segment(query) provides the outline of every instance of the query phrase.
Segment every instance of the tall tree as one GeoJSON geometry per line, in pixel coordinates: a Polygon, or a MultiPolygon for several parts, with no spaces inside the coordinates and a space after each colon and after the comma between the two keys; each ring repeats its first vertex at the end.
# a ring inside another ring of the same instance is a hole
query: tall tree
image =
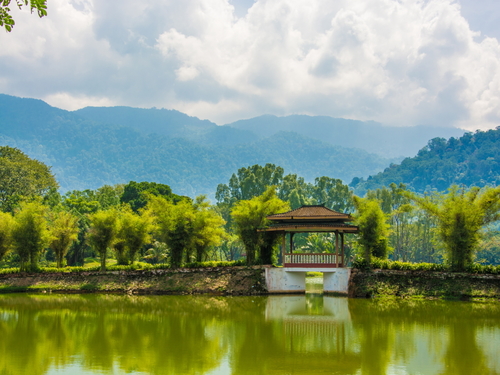
{"type": "Polygon", "coordinates": [[[264,193],[269,186],[280,186],[283,180],[284,171],[283,168],[270,163],[268,163],[263,167],[257,164],[246,168],[240,168],[236,174],[233,174],[229,181],[229,185],[220,184],[217,188],[216,196],[218,199],[223,198],[229,201],[247,200],[260,195],[264,193]]]}
{"type": "Polygon", "coordinates": [[[353,202],[352,193],[347,185],[343,185],[342,180],[324,176],[315,179],[314,186],[311,187],[311,197],[315,202],[317,204],[322,204],[336,211],[347,212],[353,209],[353,202]]]}
{"type": "Polygon", "coordinates": [[[194,231],[195,211],[192,203],[187,200],[182,200],[176,204],[162,197],[153,195],[149,197],[148,210],[155,219],[157,230],[157,235],[161,242],[166,243],[170,250],[170,267],[177,268],[181,266],[186,250],[192,249],[194,231]]]}
{"type": "Polygon", "coordinates": [[[157,196],[161,196],[174,202],[190,198],[173,194],[169,185],[152,182],[139,182],[131,181],[124,186],[122,195],[120,199],[122,203],[126,203],[130,205],[132,209],[136,212],[147,205],[148,201],[148,196],[152,195],[157,196]]]}
{"type": "Polygon", "coordinates": [[[137,254],[144,245],[150,242],[151,238],[151,232],[153,229],[153,224],[151,215],[146,210],[139,213],[134,212],[129,208],[123,208],[120,216],[120,234],[119,236],[123,241],[126,251],[126,255],[127,263],[132,264],[135,259],[137,254]]]}
{"type": "Polygon", "coordinates": [[[43,196],[53,189],[57,189],[58,185],[48,166],[34,159],[30,158],[18,149],[7,146],[0,146],[0,210],[6,212],[12,212],[19,202],[27,198],[31,198],[39,196],[43,196]]]}
{"type": "Polygon", "coordinates": [[[481,236],[481,229],[488,224],[500,220],[500,187],[486,187],[482,189],[474,187],[469,190],[455,186],[450,187],[447,194],[421,197],[411,193],[406,194],[420,207],[435,216],[439,235],[444,245],[446,252],[446,259],[452,270],[462,271],[472,264],[481,236]]]}
{"type": "MultiPolygon", "coordinates": [[[[4,27],[6,31],[11,32],[15,24],[15,22],[10,13],[11,12],[10,5],[12,0],[0,0],[0,27],[4,27]]],[[[20,10],[24,6],[28,7],[29,6],[31,13],[36,12],[39,17],[41,18],[47,15],[47,0],[15,0],[16,4],[15,4],[20,10]]]]}
{"type": "Polygon", "coordinates": [[[47,212],[47,207],[43,205],[38,201],[26,203],[21,204],[21,209],[15,213],[15,222],[12,234],[14,248],[19,256],[20,260],[20,272],[38,270],[38,261],[40,255],[49,243],[50,237],[46,216],[47,212]]]}
{"type": "Polygon", "coordinates": [[[53,211],[49,213],[50,231],[50,238],[49,247],[55,252],[57,267],[60,269],[63,265],[64,258],[73,242],[77,240],[79,231],[78,222],[78,217],[71,213],[66,211],[53,211]]]}
{"type": "Polygon", "coordinates": [[[208,249],[212,246],[217,246],[221,244],[221,242],[225,235],[224,225],[225,223],[224,219],[212,208],[206,200],[206,197],[202,195],[196,198],[194,205],[195,210],[194,229],[193,246],[195,253],[196,261],[200,262],[204,260],[207,256],[208,249]]]}
{"type": "Polygon", "coordinates": [[[12,242],[12,232],[14,224],[14,219],[10,213],[6,213],[0,212],[0,262],[4,256],[11,250],[12,242]]]}
{"type": "Polygon", "coordinates": [[[354,204],[356,209],[355,220],[356,224],[359,228],[358,241],[363,250],[363,257],[370,265],[372,256],[383,259],[387,258],[388,253],[390,249],[388,244],[389,228],[387,221],[387,216],[381,209],[379,201],[372,199],[354,196],[354,204]]]}
{"type": "Polygon", "coordinates": [[[106,271],[107,250],[114,244],[118,230],[117,215],[117,209],[109,209],[107,210],[99,211],[89,215],[90,227],[87,236],[90,244],[100,256],[101,264],[101,271],[106,271]]]}
{"type": "Polygon", "coordinates": [[[278,213],[289,211],[290,207],[288,203],[278,198],[274,187],[269,187],[263,194],[248,200],[239,201],[234,207],[231,213],[234,221],[236,233],[240,238],[245,247],[248,265],[258,262],[265,264],[273,264],[274,248],[278,239],[276,232],[258,232],[257,229],[266,227],[269,223],[267,216],[278,213]]]}

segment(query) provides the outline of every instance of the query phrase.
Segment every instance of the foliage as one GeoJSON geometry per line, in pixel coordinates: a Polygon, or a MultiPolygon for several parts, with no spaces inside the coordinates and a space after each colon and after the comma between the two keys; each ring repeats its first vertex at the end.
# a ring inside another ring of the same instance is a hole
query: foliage
{"type": "Polygon", "coordinates": [[[11,250],[12,242],[12,232],[14,224],[14,220],[11,214],[9,213],[0,212],[0,260],[11,250]]]}
{"type": "Polygon", "coordinates": [[[177,202],[183,199],[190,199],[186,197],[182,197],[172,193],[170,186],[154,182],[139,182],[131,181],[124,186],[123,193],[120,198],[120,202],[129,204],[132,209],[136,212],[140,209],[145,207],[148,201],[148,195],[162,196],[175,202],[177,202]]]}
{"type": "Polygon", "coordinates": [[[184,268],[209,268],[226,267],[245,266],[246,263],[245,260],[239,260],[235,261],[213,261],[195,262],[187,263],[184,268]]]}
{"type": "Polygon", "coordinates": [[[278,238],[275,232],[258,232],[257,229],[261,228],[265,228],[268,224],[267,216],[278,213],[285,212],[290,210],[289,204],[278,198],[274,187],[270,187],[261,195],[248,200],[240,200],[234,207],[231,213],[235,226],[235,231],[241,240],[245,247],[248,265],[258,262],[264,264],[272,264],[274,253],[273,248],[278,238]]]}
{"type": "Polygon", "coordinates": [[[306,240],[306,244],[301,248],[301,252],[322,253],[335,253],[335,235],[332,233],[312,233],[307,236],[306,240]]]}
{"type": "Polygon", "coordinates": [[[373,199],[377,199],[380,203],[382,209],[389,217],[390,228],[389,241],[390,245],[394,250],[390,256],[392,260],[406,261],[441,262],[440,251],[436,248],[434,231],[435,225],[434,217],[413,204],[406,194],[408,190],[405,184],[401,184],[397,185],[393,183],[388,187],[368,191],[366,197],[373,199]]]}
{"type": "Polygon", "coordinates": [[[20,259],[20,268],[21,272],[28,271],[35,271],[38,267],[38,261],[40,255],[47,245],[50,239],[50,234],[48,228],[46,216],[47,212],[47,207],[43,205],[38,201],[26,203],[21,204],[21,209],[14,214],[15,221],[12,236],[14,248],[20,259]]]}
{"type": "MultiPolygon", "coordinates": [[[[352,267],[360,270],[377,269],[399,270],[406,271],[422,271],[443,272],[447,272],[451,271],[450,267],[444,264],[430,263],[423,263],[425,262],[418,263],[394,261],[381,259],[376,258],[372,259],[371,265],[367,263],[365,259],[361,257],[356,257],[352,263],[352,267]]],[[[463,270],[465,273],[481,274],[500,274],[500,265],[490,265],[472,264],[463,270]]]]}
{"type": "Polygon", "coordinates": [[[363,250],[363,256],[366,262],[370,264],[372,256],[383,259],[387,258],[388,253],[390,249],[388,245],[389,226],[387,223],[387,217],[381,209],[379,201],[368,198],[360,198],[354,195],[354,202],[357,212],[355,218],[355,222],[359,229],[358,241],[363,250]]]}
{"type": "Polygon", "coordinates": [[[352,192],[348,186],[343,184],[342,180],[323,176],[315,179],[315,183],[311,187],[311,197],[313,204],[323,204],[327,207],[340,212],[350,212],[354,207],[353,203],[352,192]]]}
{"type": "Polygon", "coordinates": [[[121,209],[119,220],[119,231],[117,236],[119,240],[119,243],[122,243],[126,252],[124,257],[125,261],[123,262],[118,261],[118,264],[133,264],[137,254],[144,245],[150,242],[151,238],[150,234],[153,229],[152,217],[150,216],[148,212],[143,212],[139,214],[134,212],[126,206],[121,209]]]}
{"type": "Polygon", "coordinates": [[[224,260],[229,261],[239,260],[241,258],[244,251],[244,247],[241,242],[238,236],[231,232],[226,234],[225,238],[222,241],[220,245],[216,249],[216,259],[220,259],[224,260]]]}
{"type": "MultiPolygon", "coordinates": [[[[29,6],[31,13],[36,12],[40,18],[41,18],[47,15],[47,0],[16,0],[16,6],[20,9],[24,6],[29,6]]],[[[11,9],[9,7],[11,0],[0,0],[0,27],[3,26],[7,32],[11,32],[15,24],[14,20],[10,14],[11,9]]]]}
{"type": "Polygon", "coordinates": [[[146,252],[144,257],[143,257],[146,262],[153,264],[164,263],[169,257],[168,246],[164,243],[158,241],[154,241],[151,246],[146,252]]]}
{"type": "Polygon", "coordinates": [[[195,216],[193,224],[193,249],[194,249],[197,263],[206,260],[208,254],[207,252],[209,247],[220,245],[222,240],[225,236],[224,226],[225,222],[223,218],[214,210],[212,209],[207,201],[205,196],[199,196],[195,201],[194,207],[195,209],[195,216]]]}
{"type": "Polygon", "coordinates": [[[480,239],[480,231],[486,225],[500,219],[500,187],[493,188],[487,187],[482,189],[475,187],[468,190],[454,185],[448,191],[447,195],[439,195],[420,197],[414,194],[406,193],[412,200],[423,209],[434,215],[437,221],[438,232],[446,250],[446,259],[452,270],[462,271],[473,264],[474,255],[477,250],[480,239]]]}
{"type": "Polygon", "coordinates": [[[90,223],[90,227],[87,236],[90,244],[100,256],[101,262],[101,271],[106,271],[106,265],[107,251],[113,244],[116,238],[118,230],[118,224],[117,219],[118,213],[116,209],[111,208],[107,210],[99,211],[88,216],[90,223]]]}
{"type": "Polygon", "coordinates": [[[177,268],[181,266],[186,249],[192,249],[194,232],[195,210],[191,202],[183,200],[175,204],[171,202],[163,197],[155,196],[150,196],[150,200],[148,203],[148,210],[155,219],[157,227],[157,235],[160,241],[166,243],[170,250],[170,263],[173,268],[177,268]]]}
{"type": "Polygon", "coordinates": [[[5,146],[0,146],[0,210],[6,212],[12,212],[21,200],[45,195],[52,189],[57,188],[58,185],[49,167],[38,161],[30,158],[18,149],[5,146]]]}
{"type": "Polygon", "coordinates": [[[77,240],[79,231],[78,222],[78,217],[71,213],[66,211],[54,211],[49,214],[50,230],[50,237],[49,246],[54,252],[56,256],[57,268],[62,268],[64,258],[73,242],[77,240]]]}
{"type": "Polygon", "coordinates": [[[362,194],[368,190],[388,186],[392,183],[405,183],[411,190],[421,193],[434,189],[445,192],[452,184],[483,187],[487,185],[497,186],[500,182],[500,149],[499,145],[500,139],[500,127],[491,130],[465,134],[459,138],[451,138],[447,141],[442,138],[431,139],[426,146],[418,152],[417,156],[405,159],[399,164],[393,164],[382,172],[367,178],[369,180],[357,179],[350,183],[357,194],[362,194]]]}

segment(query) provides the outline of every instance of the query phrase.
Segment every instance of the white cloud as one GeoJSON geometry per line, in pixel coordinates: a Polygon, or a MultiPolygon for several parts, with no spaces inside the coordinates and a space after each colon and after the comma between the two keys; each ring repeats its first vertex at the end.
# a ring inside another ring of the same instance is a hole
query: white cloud
{"type": "Polygon", "coordinates": [[[397,125],[427,124],[460,126],[472,129],[500,126],[500,45],[496,39],[480,37],[462,16],[459,4],[451,0],[309,0],[257,0],[246,12],[231,0],[166,0],[161,2],[122,0],[119,5],[105,0],[50,0],[49,17],[40,20],[26,12],[19,14],[18,25],[10,35],[0,35],[0,92],[43,98],[72,107],[89,103],[115,103],[121,105],[175,108],[190,114],[222,123],[267,113],[280,115],[303,113],[377,121],[397,125]]]}
{"type": "Polygon", "coordinates": [[[68,110],[76,110],[88,106],[100,107],[105,106],[113,106],[117,104],[105,97],[90,97],[83,95],[71,95],[70,93],[62,92],[58,93],[52,94],[42,98],[44,101],[54,107],[61,108],[68,110]]]}

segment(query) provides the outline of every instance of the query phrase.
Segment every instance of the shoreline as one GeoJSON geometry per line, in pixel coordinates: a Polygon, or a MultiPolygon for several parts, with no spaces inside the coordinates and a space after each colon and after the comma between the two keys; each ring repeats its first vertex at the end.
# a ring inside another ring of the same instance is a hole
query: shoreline
{"type": "MultiPolygon", "coordinates": [[[[218,267],[167,269],[124,271],[108,271],[104,273],[97,271],[20,274],[0,275],[0,294],[17,293],[87,294],[92,293],[146,295],[176,295],[203,294],[223,296],[249,295],[275,295],[267,290],[265,270],[271,266],[238,266],[234,267],[218,267]]],[[[374,270],[362,271],[358,269],[352,269],[347,296],[353,298],[387,298],[475,300],[500,301],[500,275],[459,273],[428,271],[374,270]]],[[[321,293],[330,296],[336,293],[321,293]]]]}

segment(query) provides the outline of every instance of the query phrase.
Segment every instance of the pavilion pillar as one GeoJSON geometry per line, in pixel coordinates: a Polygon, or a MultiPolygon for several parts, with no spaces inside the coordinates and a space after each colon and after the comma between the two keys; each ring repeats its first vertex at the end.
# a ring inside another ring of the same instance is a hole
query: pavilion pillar
{"type": "Polygon", "coordinates": [[[342,261],[341,263],[341,267],[344,267],[345,263],[344,254],[344,243],[345,245],[344,238],[344,232],[342,232],[340,233],[341,237],[341,257],[342,261]]]}
{"type": "Polygon", "coordinates": [[[336,257],[335,255],[336,261],[337,268],[339,265],[339,257],[338,259],[339,251],[339,232],[337,231],[335,231],[335,249],[336,257]]]}
{"type": "Polygon", "coordinates": [[[295,233],[294,232],[290,232],[290,254],[293,253],[293,238],[295,233]]]}
{"type": "Polygon", "coordinates": [[[286,244],[286,232],[283,232],[282,237],[281,254],[282,261],[281,262],[284,267],[285,262],[286,244]]]}

